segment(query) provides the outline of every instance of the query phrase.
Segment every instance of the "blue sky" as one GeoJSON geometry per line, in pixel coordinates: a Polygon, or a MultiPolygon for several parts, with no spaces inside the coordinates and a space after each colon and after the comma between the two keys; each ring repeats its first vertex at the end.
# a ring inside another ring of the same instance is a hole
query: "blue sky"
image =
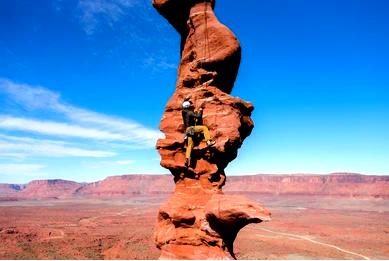
{"type": "MultiPolygon", "coordinates": [[[[148,0],[14,0],[0,2],[0,183],[22,183],[34,179],[60,178],[81,181],[99,180],[107,176],[129,173],[169,173],[159,166],[159,154],[154,150],[155,140],[161,135],[158,126],[165,104],[174,91],[176,78],[176,67],[179,61],[179,36],[173,29],[151,6],[148,0]]],[[[217,17],[235,32],[242,45],[242,61],[239,74],[232,94],[254,103],[255,110],[252,116],[255,126],[252,135],[245,141],[237,159],[227,168],[227,175],[263,173],[328,173],[336,171],[358,172],[368,174],[389,174],[389,16],[389,3],[385,0],[298,0],[246,1],[218,0],[216,8],[217,17]]]]}

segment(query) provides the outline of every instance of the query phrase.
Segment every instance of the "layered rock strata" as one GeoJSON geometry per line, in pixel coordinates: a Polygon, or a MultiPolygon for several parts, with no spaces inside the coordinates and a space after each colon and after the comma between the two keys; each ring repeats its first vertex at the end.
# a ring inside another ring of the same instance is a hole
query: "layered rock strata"
{"type": "Polygon", "coordinates": [[[157,149],[161,156],[161,165],[171,171],[176,185],[174,194],[159,211],[155,234],[155,240],[158,248],[162,250],[161,259],[234,259],[233,242],[239,230],[247,224],[270,220],[270,213],[262,207],[243,198],[223,195],[222,188],[226,180],[224,170],[231,161],[236,158],[237,152],[244,140],[251,132],[254,125],[250,117],[253,110],[252,104],[230,95],[239,67],[241,55],[240,45],[234,34],[224,25],[219,22],[213,10],[216,1],[210,0],[201,1],[191,0],[153,0],[153,5],[161,15],[165,17],[181,36],[181,58],[175,92],[168,102],[159,127],[166,137],[157,141],[157,149]],[[185,166],[185,156],[186,146],[184,138],[184,126],[182,116],[182,104],[185,99],[190,99],[196,109],[203,108],[202,124],[209,128],[212,139],[216,141],[216,146],[207,147],[203,137],[197,138],[191,157],[190,167],[185,166]]]}

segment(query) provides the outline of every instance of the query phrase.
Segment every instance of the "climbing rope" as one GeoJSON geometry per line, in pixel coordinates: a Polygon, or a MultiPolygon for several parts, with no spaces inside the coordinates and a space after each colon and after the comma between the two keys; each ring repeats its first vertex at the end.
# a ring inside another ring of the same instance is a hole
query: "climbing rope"
{"type": "MultiPolygon", "coordinates": [[[[191,42],[193,46],[197,46],[196,45],[192,40],[191,41],[190,34],[195,34],[195,26],[194,26],[192,21],[192,17],[196,15],[203,14],[204,18],[204,27],[205,25],[204,32],[204,40],[202,45],[203,49],[202,52],[203,56],[199,59],[200,67],[201,69],[203,66],[203,61],[207,60],[211,55],[209,42],[208,23],[207,15],[208,9],[208,4],[207,0],[204,0],[204,10],[202,13],[201,11],[194,13],[189,16],[188,25],[193,28],[193,33],[188,32],[188,37],[187,39],[191,42]]],[[[195,37],[195,42],[200,43],[202,42],[199,38],[195,37]]],[[[201,54],[201,50],[199,53],[201,54]]],[[[201,47],[200,45],[199,50],[201,47]]]]}
{"type": "Polygon", "coordinates": [[[204,54],[202,59],[201,62],[201,68],[202,66],[202,62],[204,59],[204,61],[208,59],[206,58],[210,58],[210,52],[209,41],[208,28],[207,13],[208,3],[207,5],[207,0],[204,0],[204,26],[205,24],[204,35],[203,54],[204,54]],[[207,53],[208,51],[208,55],[207,53]]]}

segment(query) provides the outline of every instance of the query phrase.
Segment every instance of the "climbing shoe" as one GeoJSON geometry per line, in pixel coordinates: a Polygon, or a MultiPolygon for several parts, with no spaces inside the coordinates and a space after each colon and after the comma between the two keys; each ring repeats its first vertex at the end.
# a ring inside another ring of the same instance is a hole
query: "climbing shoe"
{"type": "Polygon", "coordinates": [[[216,141],[210,140],[207,141],[207,146],[210,147],[216,144],[216,141]]]}
{"type": "Polygon", "coordinates": [[[190,164],[190,159],[186,159],[185,162],[185,167],[187,167],[188,168],[190,164]]]}

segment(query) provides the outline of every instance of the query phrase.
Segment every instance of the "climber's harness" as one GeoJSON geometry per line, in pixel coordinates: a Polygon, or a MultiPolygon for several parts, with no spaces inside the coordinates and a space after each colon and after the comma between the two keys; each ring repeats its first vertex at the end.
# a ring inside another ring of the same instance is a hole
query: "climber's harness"
{"type": "Polygon", "coordinates": [[[198,120],[196,116],[195,120],[195,124],[194,126],[190,126],[186,128],[184,135],[184,140],[187,140],[188,137],[192,137],[191,138],[195,137],[195,127],[198,120]]]}
{"type": "Polygon", "coordinates": [[[188,137],[193,137],[195,134],[195,130],[194,126],[191,126],[187,128],[185,132],[185,139],[188,137]]]}

